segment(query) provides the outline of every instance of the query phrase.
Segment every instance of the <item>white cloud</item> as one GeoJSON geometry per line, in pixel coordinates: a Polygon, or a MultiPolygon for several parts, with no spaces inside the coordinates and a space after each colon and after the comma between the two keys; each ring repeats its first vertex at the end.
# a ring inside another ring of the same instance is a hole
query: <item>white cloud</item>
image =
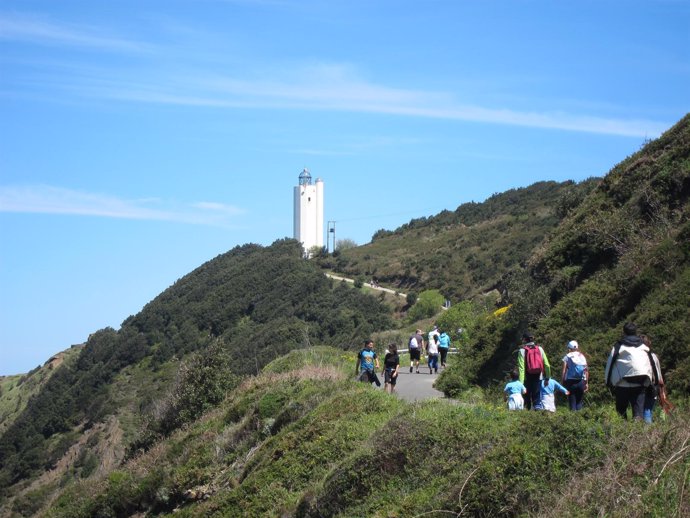
{"type": "MultiPolygon", "coordinates": [[[[164,68],[166,47],[158,47],[155,53],[150,53],[150,63],[133,68],[110,67],[99,69],[83,69],[81,73],[72,72],[68,77],[58,71],[52,82],[45,70],[35,82],[23,80],[38,87],[67,92],[82,98],[101,99],[197,107],[339,111],[473,122],[636,137],[656,137],[669,127],[670,123],[645,120],[613,118],[568,112],[555,107],[547,110],[527,111],[498,106],[467,105],[453,92],[427,91],[387,85],[360,77],[355,66],[349,64],[324,62],[301,65],[294,63],[270,63],[258,72],[253,64],[243,71],[238,63],[233,64],[233,75],[216,73],[224,67],[221,63],[214,63],[213,73],[208,70],[196,53],[182,55],[179,48],[175,48],[175,66],[170,70],[164,68]]],[[[96,27],[64,26],[48,22],[40,18],[0,15],[0,39],[92,48],[96,50],[139,52],[155,48],[142,43],[117,37],[109,37],[96,27]]],[[[15,95],[27,94],[24,89],[15,95]]],[[[578,102],[595,102],[585,99],[578,102]]]]}
{"type": "Polygon", "coordinates": [[[216,202],[199,202],[183,206],[163,202],[155,198],[129,200],[103,194],[87,192],[46,185],[30,185],[26,186],[0,186],[0,212],[93,216],[124,219],[164,221],[204,225],[224,226],[230,223],[229,217],[244,214],[244,209],[216,202]]]}
{"type": "Polygon", "coordinates": [[[656,121],[612,118],[577,114],[557,110],[545,111],[524,111],[464,104],[449,92],[422,91],[391,87],[366,81],[353,74],[350,67],[325,66],[309,67],[294,75],[241,79],[234,77],[204,77],[203,73],[187,73],[184,79],[169,77],[163,84],[158,81],[133,85],[112,85],[106,89],[93,88],[82,93],[126,101],[202,107],[228,108],[342,111],[485,123],[635,137],[656,137],[671,125],[656,121]]]}
{"type": "Polygon", "coordinates": [[[3,13],[0,17],[0,40],[20,41],[37,44],[57,45],[115,51],[136,52],[150,48],[147,44],[117,37],[110,37],[103,35],[103,28],[76,26],[68,26],[56,24],[36,16],[11,16],[3,13]]]}
{"type": "Polygon", "coordinates": [[[245,211],[234,206],[221,203],[213,202],[197,202],[192,206],[200,209],[211,212],[216,212],[222,214],[234,215],[241,214],[245,211]]]}

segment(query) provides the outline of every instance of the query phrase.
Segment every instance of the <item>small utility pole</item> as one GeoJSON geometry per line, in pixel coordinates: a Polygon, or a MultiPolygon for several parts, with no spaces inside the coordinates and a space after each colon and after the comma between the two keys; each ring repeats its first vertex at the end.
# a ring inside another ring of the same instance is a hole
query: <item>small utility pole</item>
{"type": "Polygon", "coordinates": [[[334,253],[336,245],[335,234],[335,227],[336,221],[328,221],[328,237],[327,248],[329,253],[334,253]],[[331,239],[332,235],[332,250],[330,247],[331,239]]]}

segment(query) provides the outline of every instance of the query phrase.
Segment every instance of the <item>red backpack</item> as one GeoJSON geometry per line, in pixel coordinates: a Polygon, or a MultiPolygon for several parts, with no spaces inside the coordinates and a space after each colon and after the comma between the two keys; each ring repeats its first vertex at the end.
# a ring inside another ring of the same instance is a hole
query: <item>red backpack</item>
{"type": "Polygon", "coordinates": [[[524,347],[525,351],[525,361],[526,373],[533,375],[542,373],[544,365],[542,356],[541,351],[538,345],[533,344],[531,345],[527,345],[524,347]]]}

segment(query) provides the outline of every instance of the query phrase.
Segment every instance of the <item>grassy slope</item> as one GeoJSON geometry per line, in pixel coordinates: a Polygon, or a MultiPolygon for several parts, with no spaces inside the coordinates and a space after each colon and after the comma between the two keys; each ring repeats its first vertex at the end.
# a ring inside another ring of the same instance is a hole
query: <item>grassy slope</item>
{"type": "Polygon", "coordinates": [[[45,383],[55,371],[56,368],[64,362],[74,362],[81,348],[73,347],[55,355],[55,362],[48,362],[26,374],[0,377],[0,435],[6,430],[15,419],[23,411],[31,397],[38,393],[45,383]]]}
{"type": "Polygon", "coordinates": [[[463,204],[455,212],[445,211],[436,216],[413,221],[376,239],[372,243],[343,251],[337,259],[324,261],[324,265],[350,276],[377,277],[379,281],[402,291],[421,291],[427,289],[440,289],[446,297],[457,301],[483,293],[496,287],[505,273],[526,261],[532,252],[556,226],[560,220],[557,207],[575,203],[598,182],[594,179],[580,184],[545,182],[495,195],[484,202],[463,204]]]}
{"type": "Polygon", "coordinates": [[[500,404],[454,405],[438,402],[410,405],[366,386],[344,379],[343,370],[354,360],[341,351],[322,349],[295,352],[275,370],[271,367],[230,394],[222,406],[114,473],[70,487],[53,505],[47,516],[71,518],[100,515],[128,515],[138,512],[176,516],[413,516],[434,511],[484,516],[506,515],[589,516],[602,513],[613,516],[665,516],[690,513],[690,499],[686,494],[690,460],[687,454],[690,420],[686,411],[651,427],[621,422],[608,410],[589,410],[580,414],[507,413],[500,404]]]}
{"type": "Polygon", "coordinates": [[[589,359],[591,382],[589,397],[595,401],[610,402],[610,397],[602,380],[608,352],[621,334],[623,323],[629,320],[637,323],[641,332],[649,335],[660,359],[667,384],[674,398],[686,398],[690,393],[690,349],[687,338],[687,323],[690,319],[690,115],[663,135],[617,165],[569,214],[536,251],[523,269],[516,269],[508,280],[507,301],[513,304],[501,319],[487,319],[474,333],[462,355],[463,365],[459,372],[453,369],[445,370],[441,382],[446,393],[454,393],[469,382],[487,387],[496,386],[515,365],[515,356],[522,331],[528,327],[534,332],[559,374],[566,343],[576,338],[589,359]]]}
{"type": "Polygon", "coordinates": [[[686,117],[668,132],[616,166],[606,177],[602,183],[559,228],[530,261],[530,274],[547,286],[556,304],[539,325],[539,333],[553,353],[562,352],[562,344],[574,337],[586,345],[585,351],[598,360],[594,362],[594,377],[602,379],[605,359],[614,341],[619,337],[623,321],[636,321],[642,332],[651,336],[654,348],[659,355],[670,386],[679,393],[690,394],[690,350],[687,339],[687,323],[690,319],[690,115],[686,117]]]}

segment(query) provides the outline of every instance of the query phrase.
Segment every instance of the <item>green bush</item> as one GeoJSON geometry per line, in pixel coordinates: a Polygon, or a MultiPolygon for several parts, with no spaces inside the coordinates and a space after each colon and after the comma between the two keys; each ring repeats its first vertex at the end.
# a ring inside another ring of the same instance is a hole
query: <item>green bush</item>
{"type": "Polygon", "coordinates": [[[445,299],[441,293],[437,290],[426,290],[419,294],[418,299],[408,312],[408,318],[413,322],[432,317],[440,311],[445,301],[445,299]]]}
{"type": "Polygon", "coordinates": [[[470,301],[461,301],[442,313],[436,320],[439,329],[448,333],[451,338],[454,345],[459,347],[468,345],[471,341],[474,334],[474,330],[478,324],[483,312],[478,306],[470,301]]]}
{"type": "Polygon", "coordinates": [[[54,488],[52,484],[47,484],[37,489],[28,491],[18,496],[15,499],[12,504],[12,511],[23,517],[27,517],[36,516],[41,509],[46,505],[54,488]]]}

